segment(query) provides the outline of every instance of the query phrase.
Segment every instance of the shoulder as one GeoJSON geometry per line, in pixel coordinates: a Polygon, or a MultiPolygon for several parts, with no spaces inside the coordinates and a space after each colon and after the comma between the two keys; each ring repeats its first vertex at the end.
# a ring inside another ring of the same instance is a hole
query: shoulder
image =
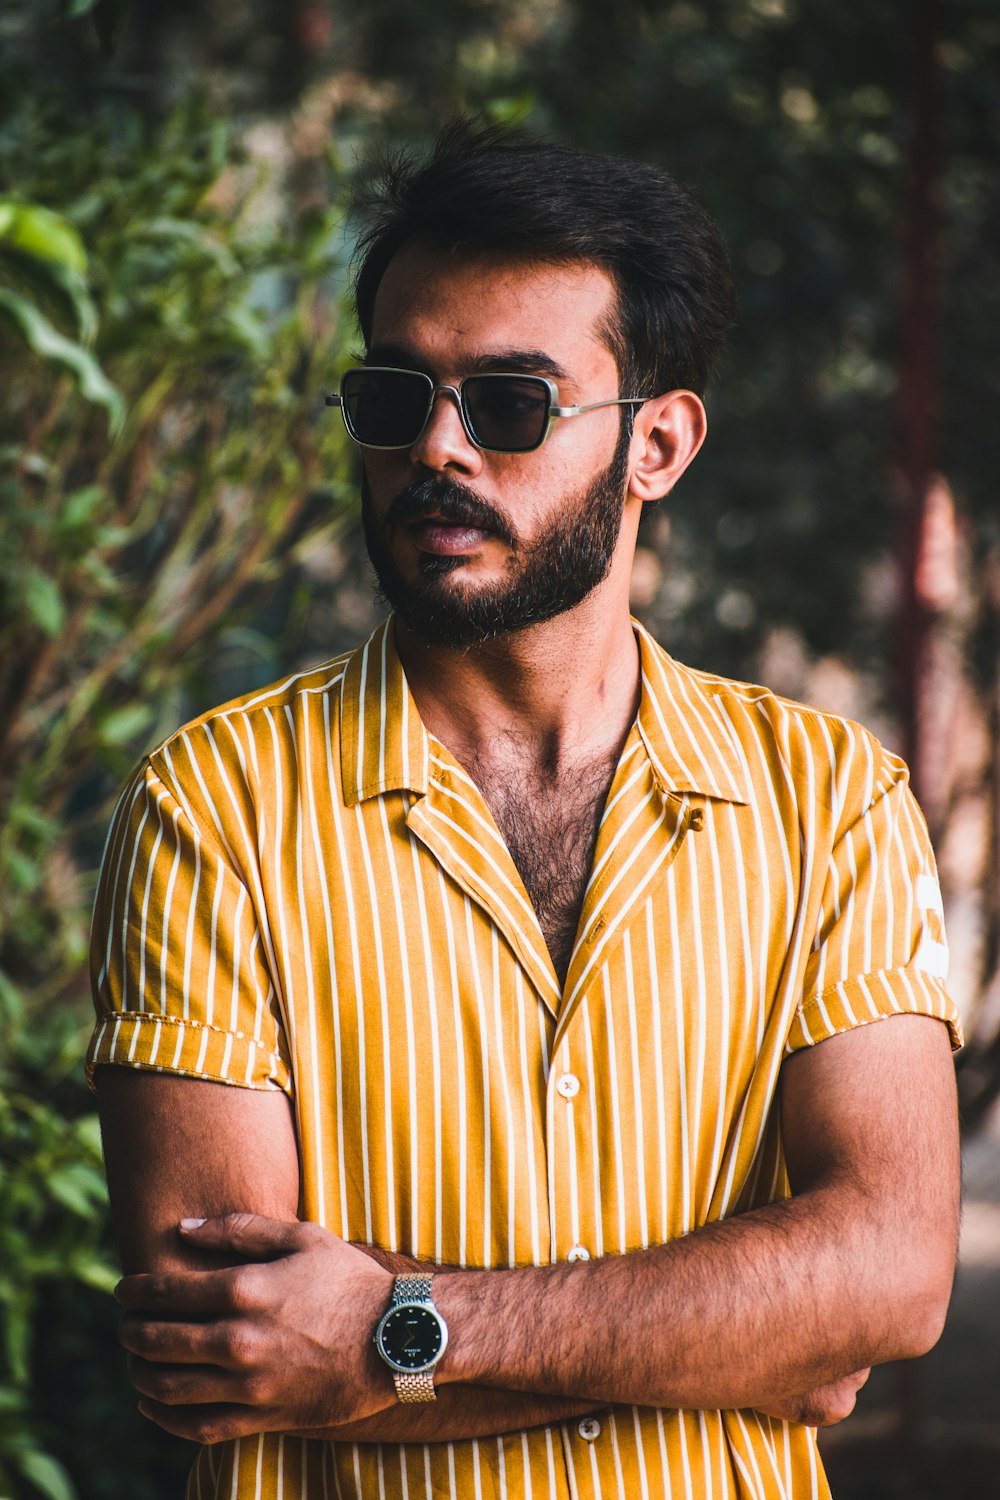
{"type": "Polygon", "coordinates": [[[144,755],[129,778],[118,801],[118,818],[128,809],[134,822],[144,808],[156,804],[162,815],[177,805],[191,822],[223,826],[234,813],[247,826],[256,818],[254,810],[261,787],[284,781],[290,791],[302,753],[325,754],[339,730],[340,691],[351,652],[286,676],[199,714],[169,734],[144,755]]]}
{"type": "Polygon", "coordinates": [[[152,758],[179,740],[200,731],[213,733],[225,725],[244,725],[256,732],[266,723],[290,709],[295,712],[323,712],[323,701],[337,694],[351,658],[350,652],[296,672],[267,685],[233,699],[200,714],[175,730],[150,753],[152,758]]]}
{"type": "Polygon", "coordinates": [[[350,658],[350,652],[300,671],[205,711],[179,727],[148,752],[144,763],[170,782],[176,762],[191,759],[231,765],[255,760],[260,753],[273,753],[275,744],[293,743],[303,726],[316,725],[320,731],[337,721],[340,689],[350,658]]]}
{"type": "Polygon", "coordinates": [[[647,685],[660,700],[665,716],[676,716],[689,738],[724,753],[750,799],[765,794],[852,805],[856,812],[864,810],[894,788],[908,784],[907,765],[862,724],[781,695],[764,685],[726,677],[679,663],[647,635],[643,652],[647,685]]]}

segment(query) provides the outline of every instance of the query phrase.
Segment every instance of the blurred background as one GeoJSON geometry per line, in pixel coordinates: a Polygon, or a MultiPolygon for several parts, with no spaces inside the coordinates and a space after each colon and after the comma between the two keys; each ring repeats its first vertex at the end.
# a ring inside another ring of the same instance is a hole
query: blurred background
{"type": "Polygon", "coordinates": [[[634,609],[677,657],[863,720],[909,760],[938,850],[967,1048],[958,1061],[966,1144],[966,1213],[956,1297],[943,1343],[925,1361],[876,1371],[851,1420],[822,1439],[838,1500],[995,1495],[1000,1447],[1000,514],[1000,66],[1000,9],[989,0],[527,0],[372,0],[356,7],[319,0],[61,0],[5,0],[0,17],[0,1497],[30,1500],[148,1500],[177,1495],[192,1452],[136,1416],[116,1348],[113,1267],[94,1107],[79,1067],[88,1027],[87,931],[97,865],[116,790],[141,750],[201,709],[356,643],[379,616],[357,530],[357,461],[324,397],[357,347],[345,300],[352,232],[345,208],[386,145],[422,149],[457,108],[520,123],[576,145],[658,161],[682,179],[718,218],[733,248],[742,315],[710,402],[710,443],[674,497],[649,518],[635,564],[634,609]]]}

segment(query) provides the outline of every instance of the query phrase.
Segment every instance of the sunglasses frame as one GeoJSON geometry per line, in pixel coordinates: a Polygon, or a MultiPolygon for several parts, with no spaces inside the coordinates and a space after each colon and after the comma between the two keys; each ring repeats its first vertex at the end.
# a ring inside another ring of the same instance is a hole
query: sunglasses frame
{"type": "Polygon", "coordinates": [[[537,451],[546,441],[555,419],[574,417],[609,406],[635,406],[643,404],[652,397],[619,398],[575,406],[558,406],[558,388],[555,382],[543,376],[518,372],[481,372],[466,377],[457,385],[437,384],[423,371],[384,366],[359,366],[344,372],[341,378],[339,394],[325,396],[325,405],[340,408],[348,434],[360,446],[379,451],[401,451],[413,447],[424,433],[433,413],[435,398],[441,394],[447,394],[455,400],[467,439],[480,451],[507,454],[519,454],[537,451]],[[417,378],[426,383],[428,394],[427,412],[419,430],[412,439],[400,444],[380,444],[364,443],[354,431],[344,395],[344,383],[355,373],[400,374],[417,378]],[[496,447],[483,444],[475,434],[464,394],[465,386],[471,381],[487,381],[496,379],[525,381],[543,388],[546,395],[546,414],[539,440],[527,447],[496,447]]]}

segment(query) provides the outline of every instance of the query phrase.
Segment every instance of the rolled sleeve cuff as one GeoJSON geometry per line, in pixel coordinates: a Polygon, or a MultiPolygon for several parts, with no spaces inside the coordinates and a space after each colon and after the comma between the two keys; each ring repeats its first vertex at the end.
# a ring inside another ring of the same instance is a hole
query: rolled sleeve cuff
{"type": "Polygon", "coordinates": [[[958,1050],[963,1044],[961,1021],[956,1007],[940,979],[915,966],[882,970],[837,983],[804,1003],[797,1012],[786,1042],[786,1055],[844,1032],[896,1014],[923,1014],[937,1018],[947,1025],[953,1050],[958,1050]]]}
{"type": "Polygon", "coordinates": [[[93,1090],[95,1069],[104,1063],[189,1076],[247,1088],[292,1092],[291,1073],[285,1059],[250,1036],[218,1028],[194,1019],[181,1019],[148,1012],[125,1012],[104,1016],[94,1029],[86,1059],[87,1081],[93,1090]]]}

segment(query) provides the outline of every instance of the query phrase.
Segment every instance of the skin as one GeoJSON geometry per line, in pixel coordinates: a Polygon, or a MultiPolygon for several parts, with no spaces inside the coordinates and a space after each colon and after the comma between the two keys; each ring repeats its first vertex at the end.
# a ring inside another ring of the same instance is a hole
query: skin
{"type": "MultiPolygon", "coordinates": [[[[698,1409],[753,1406],[772,1415],[819,1424],[847,1416],[870,1364],[924,1353],[941,1333],[956,1251],[959,1179],[954,1077],[945,1026],[928,1017],[900,1016],[860,1028],[793,1055],[782,1068],[779,1102],[793,1197],[630,1256],[511,1271],[437,1271],[433,1295],[451,1330],[434,1406],[400,1406],[370,1337],[390,1298],[392,1274],[415,1263],[346,1242],[318,1225],[297,1222],[299,1182],[293,1118],[285,1097],[119,1068],[99,1069],[99,1092],[114,1213],[127,1275],[117,1292],[125,1311],[121,1334],[145,1414],[176,1434],[207,1442],[264,1430],[293,1430],[363,1440],[441,1440],[517,1429],[621,1401],[698,1409]],[[600,1325],[624,1336],[596,1340],[588,1310],[600,1307],[600,1325]]],[[[398,632],[405,669],[425,723],[465,765],[500,776],[515,763],[533,776],[540,828],[559,811],[559,791],[588,768],[591,804],[596,806],[639,701],[638,656],[628,617],[629,570],[642,505],[668,492],[699,448],[705,429],[702,403],[689,392],[669,392],[640,408],[631,440],[622,533],[607,578],[579,607],[540,626],[457,654],[398,632]]],[[[604,400],[617,392],[617,370],[598,332],[614,296],[609,279],[597,268],[451,261],[445,272],[427,252],[412,248],[392,262],[377,299],[371,359],[425,368],[442,384],[518,351],[540,351],[536,372],[555,376],[564,404],[604,400]]],[[[554,507],[572,505],[581,477],[607,466],[619,427],[615,408],[557,424],[544,448],[530,455],[481,454],[466,438],[453,402],[444,396],[412,451],[366,454],[366,472],[375,516],[413,479],[449,473],[498,507],[518,544],[529,544],[554,507]]],[[[392,538],[396,565],[414,575],[423,551],[462,557],[448,584],[468,591],[503,578],[517,562],[508,544],[490,533],[461,533],[433,518],[392,538]]]]}

